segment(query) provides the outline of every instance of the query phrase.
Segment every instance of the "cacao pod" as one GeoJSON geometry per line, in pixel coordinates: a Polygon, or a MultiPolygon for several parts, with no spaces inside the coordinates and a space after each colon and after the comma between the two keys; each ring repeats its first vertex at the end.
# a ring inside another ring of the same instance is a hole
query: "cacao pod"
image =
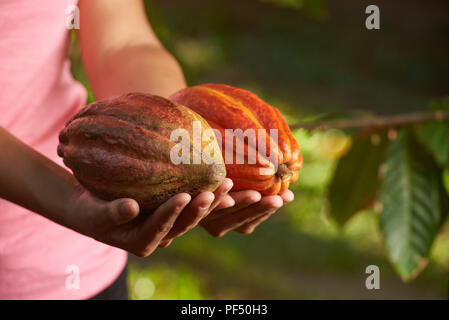
{"type": "Polygon", "coordinates": [[[78,181],[88,190],[102,199],[109,200],[120,198],[134,198],[139,204],[142,212],[150,212],[176,194],[186,192],[194,196],[201,192],[215,190],[223,181],[226,171],[218,144],[213,134],[210,142],[201,140],[199,147],[203,148],[207,143],[215,144],[217,151],[206,160],[204,154],[196,164],[191,161],[194,155],[202,152],[195,149],[194,144],[189,142],[189,163],[174,164],[171,158],[171,150],[177,143],[171,140],[171,133],[177,129],[185,129],[191,140],[194,121],[199,121],[202,132],[210,127],[204,119],[192,110],[162,97],[146,94],[130,93],[120,96],[95,102],[85,107],[69,120],[59,136],[58,155],[62,157],[64,162],[73,172],[78,181]]]}
{"type": "Polygon", "coordinates": [[[286,122],[278,109],[266,103],[254,94],[246,90],[222,84],[203,84],[179,90],[169,98],[191,109],[203,116],[213,128],[217,130],[217,138],[221,144],[222,152],[226,164],[227,176],[233,180],[234,184],[233,191],[249,189],[260,191],[264,195],[274,195],[288,189],[289,185],[298,179],[298,171],[302,166],[303,161],[300,152],[299,144],[293,136],[286,122]],[[229,129],[241,129],[240,133],[249,129],[259,132],[259,129],[266,129],[266,135],[257,134],[254,139],[233,133],[232,141],[226,138],[227,130],[229,135],[229,129]],[[277,141],[269,136],[269,129],[277,129],[277,141]],[[255,162],[250,163],[247,159],[251,151],[256,152],[255,162]],[[244,157],[245,161],[243,165],[236,162],[237,156],[244,157]],[[244,146],[244,150],[236,148],[238,139],[244,146]],[[232,153],[233,161],[228,161],[228,153],[232,153]],[[262,152],[262,145],[266,151],[262,152]]]}

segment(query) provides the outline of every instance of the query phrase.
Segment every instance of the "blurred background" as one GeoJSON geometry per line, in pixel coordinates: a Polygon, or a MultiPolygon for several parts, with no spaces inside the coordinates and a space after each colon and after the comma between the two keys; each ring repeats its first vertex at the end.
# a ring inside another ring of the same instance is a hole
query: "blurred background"
{"type": "MultiPolygon", "coordinates": [[[[151,24],[164,45],[180,61],[189,85],[207,82],[225,83],[250,90],[281,110],[289,123],[341,115],[392,114],[423,110],[430,101],[448,96],[449,81],[448,2],[444,0],[421,1],[417,0],[396,1],[268,0],[219,0],[211,1],[189,0],[153,0],[145,2],[151,24]],[[365,8],[370,4],[379,5],[381,29],[369,31],[365,28],[365,8]]],[[[432,247],[427,267],[414,281],[403,283],[389,263],[378,226],[378,214],[371,210],[361,211],[341,227],[329,214],[329,203],[326,193],[337,161],[351,146],[351,136],[342,131],[310,132],[296,129],[295,134],[301,146],[304,162],[299,181],[292,187],[296,201],[286,206],[249,236],[233,233],[219,239],[213,238],[199,227],[174,242],[169,248],[158,250],[148,258],[142,259],[130,256],[129,281],[130,299],[364,299],[447,298],[449,266],[449,224],[447,220],[432,247]],[[365,285],[365,267],[373,264],[380,267],[380,290],[366,290],[365,285]]],[[[71,52],[73,75],[88,88],[88,83],[81,64],[78,45],[74,36],[71,52]]]]}

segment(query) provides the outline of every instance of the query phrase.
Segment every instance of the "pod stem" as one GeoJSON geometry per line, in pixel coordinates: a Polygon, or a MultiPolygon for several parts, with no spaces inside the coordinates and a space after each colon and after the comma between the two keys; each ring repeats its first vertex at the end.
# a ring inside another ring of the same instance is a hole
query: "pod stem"
{"type": "Polygon", "coordinates": [[[284,164],[279,165],[278,169],[276,173],[276,176],[280,177],[282,181],[289,180],[290,180],[293,174],[293,172],[288,168],[286,164],[282,163],[284,164]]]}

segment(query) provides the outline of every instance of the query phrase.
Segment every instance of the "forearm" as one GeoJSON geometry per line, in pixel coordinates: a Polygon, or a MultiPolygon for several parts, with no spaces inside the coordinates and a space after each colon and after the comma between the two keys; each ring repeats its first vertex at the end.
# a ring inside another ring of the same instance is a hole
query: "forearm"
{"type": "Polygon", "coordinates": [[[0,127],[0,150],[2,150],[0,157],[0,197],[26,208],[65,226],[69,225],[68,205],[71,201],[74,195],[78,192],[79,185],[70,173],[55,163],[31,148],[7,132],[4,128],[0,127]]]}
{"type": "Polygon", "coordinates": [[[163,46],[150,26],[141,0],[98,0],[94,1],[88,0],[79,1],[81,24],[79,34],[83,64],[95,97],[99,99],[130,92],[139,92],[155,94],[167,97],[185,86],[185,80],[181,69],[177,61],[163,46]]]}
{"type": "Polygon", "coordinates": [[[129,92],[141,92],[154,94],[167,97],[178,90],[186,86],[182,71],[178,63],[173,56],[160,46],[148,43],[149,44],[131,45],[105,53],[100,61],[96,63],[91,62],[88,58],[83,59],[85,65],[88,72],[88,77],[96,98],[101,99],[129,92]]]}

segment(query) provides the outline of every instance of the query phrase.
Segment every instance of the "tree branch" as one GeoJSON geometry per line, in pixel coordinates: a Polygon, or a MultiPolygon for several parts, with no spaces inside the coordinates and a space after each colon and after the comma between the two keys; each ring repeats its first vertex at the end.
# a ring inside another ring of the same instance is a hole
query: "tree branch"
{"type": "Polygon", "coordinates": [[[311,122],[302,122],[294,124],[290,126],[291,130],[302,128],[307,130],[320,129],[318,130],[337,129],[344,129],[351,128],[368,129],[389,128],[431,121],[445,121],[449,120],[449,112],[439,111],[434,112],[420,112],[405,114],[401,114],[389,116],[382,116],[370,118],[362,118],[346,119],[311,122]]]}

